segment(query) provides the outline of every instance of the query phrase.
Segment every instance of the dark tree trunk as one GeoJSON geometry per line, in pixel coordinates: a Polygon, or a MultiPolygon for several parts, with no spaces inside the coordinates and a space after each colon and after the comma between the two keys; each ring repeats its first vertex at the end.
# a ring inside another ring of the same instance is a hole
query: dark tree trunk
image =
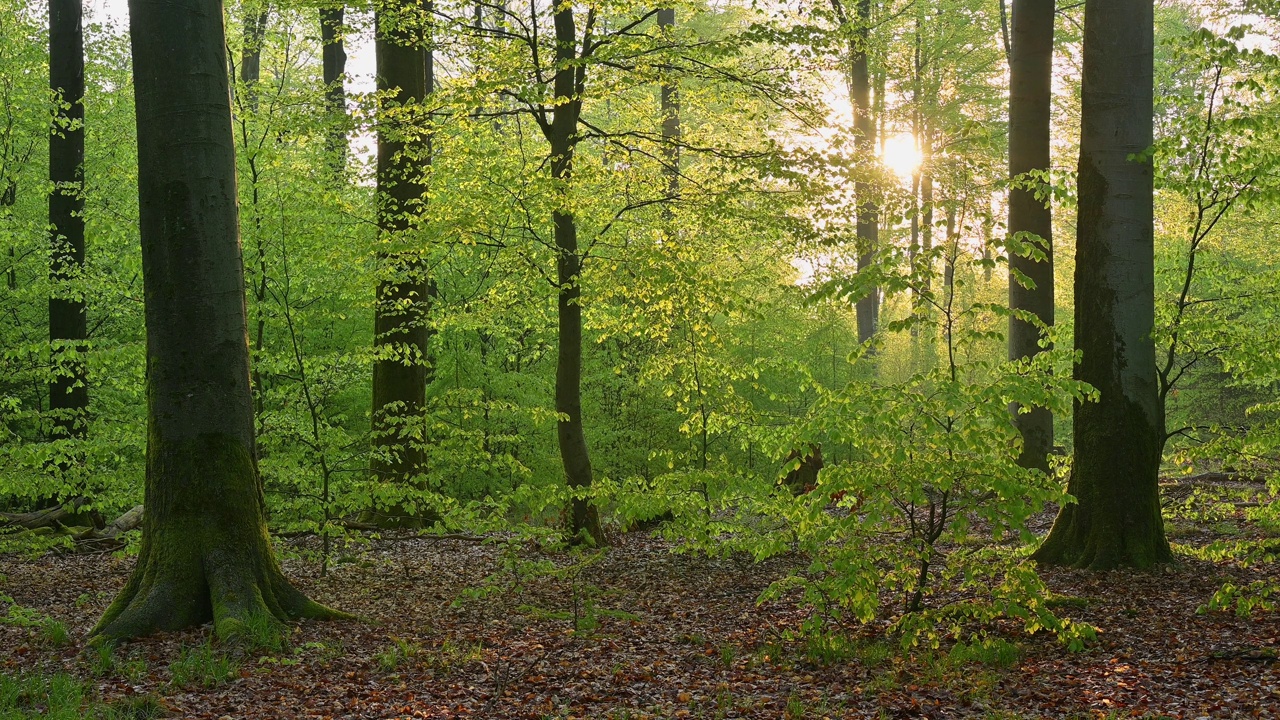
{"type": "Polygon", "coordinates": [[[1048,537],[1033,557],[1040,562],[1103,569],[1119,566],[1146,567],[1173,559],[1163,530],[1158,485],[1162,425],[1152,333],[1154,321],[1153,175],[1151,159],[1137,160],[1153,143],[1153,4],[1151,0],[1087,0],[1085,17],[1076,273],[1075,347],[1083,357],[1075,376],[1100,391],[1100,401],[1077,404],[1073,420],[1074,442],[1073,468],[1068,490],[1078,501],[1063,507],[1048,537]]]}
{"type": "MultiPolygon", "coordinates": [[[[0,219],[6,217],[16,203],[17,195],[17,182],[0,174],[0,219]]],[[[8,265],[6,273],[5,283],[8,290],[12,291],[17,289],[17,278],[16,267],[17,261],[15,248],[11,245],[8,249],[8,265]]]]}
{"type": "Polygon", "coordinates": [[[49,385],[49,404],[55,437],[83,437],[86,432],[88,397],[85,357],[87,333],[86,309],[82,288],[75,287],[82,275],[85,257],[85,238],[83,186],[84,140],[84,64],[81,0],[51,0],[49,11],[50,35],[50,87],[60,98],[49,143],[50,178],[53,188],[49,198],[49,221],[51,232],[49,323],[52,375],[49,385]]]}
{"type": "MultiPolygon", "coordinates": [[[[851,48],[850,95],[856,134],[855,146],[859,155],[865,158],[873,157],[876,138],[876,128],[871,101],[871,80],[868,61],[868,45],[870,41],[871,0],[857,0],[856,7],[854,42],[851,48]]],[[[866,271],[873,263],[878,244],[879,212],[873,184],[860,178],[855,184],[855,196],[857,203],[858,271],[866,271]]],[[[856,309],[859,341],[865,343],[874,335],[879,319],[879,291],[875,290],[857,302],[856,309]]]]}
{"type": "MultiPolygon", "coordinates": [[[[668,201],[664,206],[665,219],[670,220],[672,216],[671,204],[678,197],[680,189],[680,143],[681,135],[679,90],[678,82],[669,77],[664,79],[660,91],[660,103],[662,122],[663,151],[668,183],[668,201]]],[[[675,9],[659,9],[657,13],[657,24],[668,34],[673,30],[676,20],[675,9]]]]}
{"type": "MultiPolygon", "coordinates": [[[[378,222],[383,245],[389,249],[380,252],[374,323],[375,360],[373,378],[373,443],[372,472],[379,480],[415,486],[425,467],[425,443],[422,433],[427,381],[429,286],[425,266],[411,236],[426,196],[422,167],[430,163],[429,150],[421,138],[422,106],[433,87],[432,58],[423,7],[410,0],[382,6],[375,17],[377,88],[392,95],[381,111],[377,131],[378,222]]],[[[393,509],[391,517],[378,519],[379,524],[418,524],[413,514],[393,509]]]]}
{"type": "Polygon", "coordinates": [[[258,105],[257,90],[256,86],[261,76],[261,53],[264,41],[268,16],[268,10],[265,4],[257,12],[246,17],[242,50],[240,79],[245,86],[247,106],[255,111],[258,105]]]}
{"type": "Polygon", "coordinates": [[[309,600],[285,579],[271,551],[265,519],[264,497],[254,458],[254,420],[251,396],[243,267],[238,230],[236,174],[221,3],[216,0],[172,0],[162,3],[133,0],[130,6],[138,143],[140,215],[147,336],[148,444],[142,545],[134,573],[92,632],[101,642],[212,622],[219,636],[237,636],[248,622],[334,617],[336,613],[309,600]]]}
{"type": "Polygon", "coordinates": [[[330,8],[321,8],[319,12],[320,18],[322,50],[322,69],[326,98],[326,109],[329,115],[330,128],[327,134],[327,151],[336,175],[345,170],[348,148],[346,129],[346,100],[344,77],[347,57],[344,42],[345,7],[338,6],[330,8]]]}
{"type": "MultiPolygon", "coordinates": [[[[558,316],[558,345],[556,387],[556,410],[562,416],[558,424],[558,444],[569,487],[576,491],[586,491],[592,486],[593,474],[583,423],[581,400],[582,361],[582,314],[581,275],[583,258],[578,243],[576,216],[563,204],[553,213],[554,235],[557,248],[558,316]]],[[[553,89],[556,102],[551,122],[544,129],[550,144],[552,175],[562,187],[571,181],[586,68],[579,62],[577,33],[572,4],[558,5],[554,15],[557,66],[553,89]]],[[[605,543],[597,510],[588,498],[573,498],[570,508],[570,531],[576,538],[585,532],[598,544],[605,543]]],[[[586,53],[589,37],[582,42],[586,53]]]]}
{"type": "MultiPolygon", "coordinates": [[[[1015,0],[1013,5],[1010,65],[1010,89],[1009,172],[1012,183],[1025,183],[1027,172],[1048,170],[1050,166],[1050,126],[1055,0],[1015,0]]],[[[1009,306],[1011,310],[1031,313],[1047,326],[1054,325],[1054,276],[1052,252],[1052,217],[1047,202],[1036,198],[1034,191],[1014,186],[1010,189],[1008,205],[1008,231],[1016,241],[1041,245],[1044,260],[1009,252],[1009,306]],[[1030,283],[1026,287],[1018,275],[1024,276],[1030,283]]],[[[1047,408],[1031,408],[1029,412],[1013,405],[1014,421],[1023,439],[1023,451],[1018,463],[1024,467],[1049,471],[1048,457],[1053,445],[1053,417],[1047,408]]],[[[1041,332],[1035,325],[1012,315],[1009,321],[1008,355],[1011,360],[1033,357],[1044,349],[1040,347],[1041,332]]]]}
{"type": "Polygon", "coordinates": [[[261,359],[265,344],[267,291],[268,283],[266,244],[262,233],[259,183],[261,178],[261,172],[256,155],[256,143],[251,143],[248,136],[246,115],[251,116],[258,110],[257,86],[261,78],[261,56],[269,14],[267,4],[262,4],[246,8],[243,31],[243,44],[241,50],[240,80],[244,88],[244,103],[238,107],[244,113],[237,118],[241,126],[243,146],[249,168],[251,199],[252,238],[256,249],[257,281],[251,288],[254,294],[256,315],[256,330],[251,352],[252,382],[255,416],[261,418],[264,411],[264,400],[267,390],[261,370],[261,359]]]}

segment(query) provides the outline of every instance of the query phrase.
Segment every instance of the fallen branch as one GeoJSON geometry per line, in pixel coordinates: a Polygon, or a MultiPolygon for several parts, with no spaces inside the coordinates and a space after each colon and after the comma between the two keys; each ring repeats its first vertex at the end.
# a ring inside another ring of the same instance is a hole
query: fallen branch
{"type": "Polygon", "coordinates": [[[144,506],[139,504],[123,514],[110,524],[101,530],[91,529],[76,535],[74,539],[79,549],[90,550],[98,550],[119,547],[124,545],[123,535],[128,532],[141,526],[144,514],[144,506]]]}
{"type": "Polygon", "coordinates": [[[35,530],[48,527],[60,528],[63,520],[75,513],[87,503],[82,497],[74,499],[51,508],[25,513],[0,513],[0,527],[11,526],[16,526],[26,530],[35,530]]]}

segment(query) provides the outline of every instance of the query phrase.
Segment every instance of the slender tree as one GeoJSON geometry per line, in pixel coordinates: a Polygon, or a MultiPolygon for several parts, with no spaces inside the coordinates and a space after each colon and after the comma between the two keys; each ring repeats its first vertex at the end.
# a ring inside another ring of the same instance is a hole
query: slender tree
{"type": "Polygon", "coordinates": [[[85,414],[88,404],[87,374],[85,360],[87,332],[86,310],[83,294],[75,284],[81,276],[85,259],[85,237],[83,183],[84,145],[84,56],[81,0],[51,0],[49,12],[50,44],[49,67],[50,86],[57,98],[53,129],[49,137],[49,172],[53,189],[49,196],[49,223],[51,232],[49,326],[53,374],[49,384],[49,401],[55,437],[83,437],[87,429],[85,414]]]}
{"type": "Polygon", "coordinates": [[[1078,171],[1079,200],[1075,284],[1075,349],[1083,354],[1075,376],[1098,390],[1098,402],[1077,403],[1073,419],[1074,447],[1073,467],[1068,489],[1077,502],[1063,506],[1051,532],[1034,556],[1039,562],[1102,569],[1123,566],[1145,567],[1172,560],[1163,529],[1158,486],[1162,424],[1153,336],[1154,314],[1153,170],[1148,152],[1153,143],[1153,0],[1086,0],[1084,33],[1081,142],[1078,171]]]}
{"type": "MultiPolygon", "coordinates": [[[[581,279],[583,255],[579,247],[577,219],[564,196],[552,216],[557,259],[558,352],[555,391],[558,421],[558,444],[569,487],[578,493],[587,490],[593,482],[593,472],[583,424],[581,396],[582,368],[582,304],[581,279]]],[[[552,177],[563,187],[571,183],[586,81],[586,60],[595,49],[593,33],[596,19],[595,7],[589,8],[581,42],[572,3],[555,5],[553,20],[555,32],[555,71],[552,86],[555,103],[550,122],[542,122],[541,126],[550,146],[552,177]]],[[[587,498],[575,497],[570,504],[570,530],[575,534],[588,533],[598,544],[605,542],[596,507],[587,498]]]]}
{"type": "Polygon", "coordinates": [[[421,255],[406,243],[426,194],[422,164],[430,162],[421,129],[414,126],[422,119],[418,110],[433,88],[433,59],[427,35],[427,9],[413,0],[393,0],[380,6],[375,17],[375,44],[378,90],[390,97],[381,112],[377,132],[378,221],[381,238],[380,269],[375,308],[375,359],[373,375],[373,474],[381,480],[409,485],[424,470],[425,456],[421,427],[429,371],[427,365],[429,285],[421,255]]]}
{"type": "MultiPolygon", "coordinates": [[[[874,109],[871,102],[871,75],[868,61],[870,38],[872,0],[855,0],[853,17],[850,18],[842,0],[832,0],[832,7],[842,26],[853,29],[848,44],[849,67],[847,82],[856,135],[855,148],[863,159],[873,158],[877,135],[874,109]]],[[[859,176],[854,185],[854,193],[856,202],[857,262],[859,271],[866,271],[873,262],[879,239],[879,211],[874,184],[859,176]]],[[[856,310],[859,342],[866,342],[873,336],[879,320],[879,290],[857,301],[856,310]]]]}
{"type": "Polygon", "coordinates": [[[130,11],[138,142],[140,216],[147,337],[148,436],[142,545],[134,573],[93,631],[100,641],[174,630],[212,620],[219,636],[235,636],[250,622],[338,616],[307,598],[285,579],[272,553],[266,529],[263,491],[256,465],[243,268],[238,225],[235,155],[221,3],[217,0],[131,0],[130,11]]]}
{"type": "MultiPolygon", "coordinates": [[[[1011,360],[1030,358],[1042,351],[1040,327],[1021,314],[1030,314],[1046,327],[1054,324],[1054,276],[1052,250],[1052,215],[1046,199],[1037,197],[1039,182],[1032,173],[1046,173],[1050,166],[1050,123],[1055,0],[1014,0],[1012,11],[1012,39],[1010,56],[1009,147],[1009,172],[1011,183],[1008,204],[1008,228],[1012,241],[1009,256],[1009,307],[1015,313],[1009,318],[1008,355],[1011,360]]],[[[1047,408],[1021,408],[1014,405],[1015,422],[1024,441],[1019,464],[1048,472],[1048,458],[1053,446],[1053,417],[1047,408]]]]}

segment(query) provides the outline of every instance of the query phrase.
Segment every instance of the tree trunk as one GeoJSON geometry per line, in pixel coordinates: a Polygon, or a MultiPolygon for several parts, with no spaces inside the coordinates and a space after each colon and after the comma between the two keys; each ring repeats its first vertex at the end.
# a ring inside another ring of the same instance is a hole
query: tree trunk
{"type": "Polygon", "coordinates": [[[931,166],[932,156],[931,144],[927,128],[922,137],[921,190],[920,190],[922,218],[921,225],[921,251],[926,263],[924,270],[923,284],[926,292],[932,292],[932,283],[934,267],[932,257],[933,250],[934,210],[934,183],[933,170],[931,166]]]}
{"type": "MultiPolygon", "coordinates": [[[[870,99],[871,83],[868,61],[868,45],[870,40],[871,0],[857,0],[854,39],[851,49],[850,96],[856,134],[855,147],[859,155],[865,158],[873,157],[876,138],[876,126],[870,99]]],[[[857,265],[860,272],[868,270],[874,260],[878,243],[879,218],[874,185],[860,178],[855,184],[855,196],[857,203],[857,265]]],[[[859,342],[864,343],[871,339],[878,325],[879,313],[879,290],[873,290],[869,295],[857,301],[856,310],[859,342]]]]}
{"type": "Polygon", "coordinates": [[[268,18],[268,8],[264,3],[256,13],[248,15],[245,21],[241,61],[241,80],[246,87],[246,105],[251,109],[256,111],[258,103],[256,86],[261,76],[261,54],[268,18]]]}
{"type": "Polygon", "coordinates": [[[49,198],[49,223],[51,230],[49,325],[52,376],[49,383],[49,408],[52,416],[54,437],[84,437],[87,430],[85,413],[88,405],[87,373],[85,361],[87,326],[83,288],[76,287],[82,276],[85,257],[85,238],[83,184],[84,145],[84,61],[81,0],[51,0],[49,9],[50,47],[49,74],[51,88],[60,98],[49,143],[50,178],[53,188],[49,198]]]}
{"type": "MultiPolygon", "coordinates": [[[[662,83],[660,93],[660,104],[662,120],[663,153],[666,164],[668,201],[664,206],[665,219],[670,220],[672,216],[671,204],[678,197],[680,189],[680,143],[681,135],[679,90],[678,82],[668,77],[662,83]]],[[[658,25],[669,35],[673,30],[676,20],[674,9],[658,9],[657,16],[658,25]]]]}
{"type": "MultiPolygon", "coordinates": [[[[554,16],[557,67],[553,89],[556,102],[551,123],[545,128],[551,148],[551,170],[561,192],[560,207],[553,212],[554,236],[557,248],[558,318],[558,344],[556,386],[556,408],[561,417],[557,427],[558,443],[568,485],[572,490],[585,492],[592,486],[593,474],[583,423],[581,401],[582,357],[582,308],[581,285],[582,257],[578,243],[576,218],[568,205],[568,184],[572,181],[573,163],[586,67],[578,62],[576,26],[571,3],[557,6],[554,16]]],[[[604,545],[604,538],[596,507],[587,498],[573,498],[570,504],[569,530],[578,539],[585,531],[597,544],[604,545]]]]}
{"type": "MultiPolygon", "coordinates": [[[[430,163],[429,151],[421,139],[422,105],[432,90],[432,57],[426,35],[427,15],[416,2],[406,0],[380,7],[375,19],[377,82],[379,91],[393,94],[381,111],[377,131],[378,220],[382,246],[375,309],[375,356],[373,380],[373,452],[371,467],[374,476],[383,481],[418,487],[425,467],[424,419],[429,333],[427,322],[430,300],[426,268],[412,234],[426,197],[422,166],[430,163]]],[[[421,525],[419,512],[394,507],[372,521],[382,525],[421,525]]]]}
{"type": "Polygon", "coordinates": [[[954,203],[948,203],[946,215],[946,245],[944,257],[944,302],[950,304],[953,300],[956,259],[959,253],[958,245],[959,239],[959,230],[957,226],[957,210],[954,203]]]}
{"type": "Polygon", "coordinates": [[[1153,177],[1151,159],[1131,159],[1145,154],[1153,143],[1153,3],[1149,0],[1087,0],[1085,18],[1075,297],[1075,347],[1083,356],[1075,375],[1098,390],[1100,401],[1077,404],[1075,409],[1073,469],[1068,489],[1078,502],[1063,507],[1048,537],[1033,557],[1040,562],[1103,569],[1119,566],[1146,567],[1173,559],[1163,530],[1158,485],[1161,422],[1153,339],[1154,315],[1153,177]]]}
{"type": "Polygon", "coordinates": [[[328,154],[336,176],[346,168],[348,146],[346,131],[346,100],[344,78],[347,57],[344,44],[345,20],[345,7],[340,5],[332,8],[321,8],[319,12],[320,17],[322,52],[322,69],[326,98],[326,109],[329,115],[330,127],[326,137],[328,154]]]}
{"type": "MultiPolygon", "coordinates": [[[[1048,171],[1050,164],[1050,127],[1055,0],[1015,0],[1013,5],[1010,65],[1010,87],[1009,174],[1014,186],[1010,188],[1008,206],[1008,229],[1011,237],[1020,242],[1040,245],[1045,256],[1042,260],[1009,251],[1009,306],[1011,310],[1031,313],[1047,326],[1054,325],[1054,275],[1052,253],[1052,216],[1047,202],[1036,198],[1034,191],[1015,186],[1026,181],[1025,174],[1034,171],[1048,171]],[[1030,283],[1026,287],[1018,275],[1024,276],[1030,283]]],[[[1023,450],[1018,463],[1024,467],[1049,471],[1048,458],[1054,442],[1052,413],[1046,408],[1032,408],[1026,413],[1016,404],[1011,407],[1015,424],[1023,438],[1023,450]]],[[[1012,361],[1032,357],[1044,350],[1040,345],[1041,333],[1037,326],[1012,315],[1009,320],[1008,357],[1012,361]]]]}
{"type": "Polygon", "coordinates": [[[172,0],[164,4],[134,0],[130,6],[138,143],[140,215],[147,336],[148,440],[142,546],[134,573],[92,633],[100,642],[186,627],[212,620],[220,637],[236,636],[250,623],[339,616],[308,599],[285,579],[272,553],[266,527],[264,499],[254,457],[254,422],[250,384],[244,280],[238,225],[236,174],[221,3],[216,0],[172,0]],[[184,28],[179,42],[173,28],[184,28]]]}

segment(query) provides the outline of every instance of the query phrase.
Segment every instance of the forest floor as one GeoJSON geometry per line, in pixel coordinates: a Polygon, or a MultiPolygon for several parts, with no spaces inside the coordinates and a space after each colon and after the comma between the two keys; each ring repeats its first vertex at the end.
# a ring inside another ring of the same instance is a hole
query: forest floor
{"type": "MultiPolygon", "coordinates": [[[[313,537],[282,542],[285,571],[311,597],[371,621],[299,624],[284,650],[249,654],[208,641],[208,627],[127,643],[108,656],[85,646],[85,636],[125,580],[134,560],[107,555],[0,556],[0,592],[17,603],[0,622],[0,718],[57,715],[30,685],[64,673],[80,708],[104,708],[99,717],[252,718],[977,718],[1280,717],[1280,613],[1196,612],[1223,583],[1274,579],[1275,564],[1250,567],[1182,555],[1179,565],[1156,572],[1044,571],[1044,579],[1055,593],[1077,599],[1059,612],[1099,628],[1098,641],[1074,653],[1045,633],[1029,637],[1010,626],[996,631],[1018,650],[1000,657],[959,660],[945,652],[904,654],[867,627],[845,645],[817,650],[796,632],[806,613],[791,600],[756,603],[761,591],[798,560],[781,558],[759,565],[670,553],[671,545],[647,533],[630,533],[592,565],[565,573],[523,575],[507,571],[485,596],[456,602],[512,558],[495,545],[460,539],[384,537],[340,556],[324,578],[308,553],[313,537]]],[[[1206,510],[1177,513],[1166,522],[1172,540],[1187,549],[1261,533],[1242,509],[1209,492],[1206,510]]],[[[1199,489],[1166,487],[1166,507],[1180,504],[1199,489]]],[[[519,556],[565,562],[527,547],[519,556]]]]}

